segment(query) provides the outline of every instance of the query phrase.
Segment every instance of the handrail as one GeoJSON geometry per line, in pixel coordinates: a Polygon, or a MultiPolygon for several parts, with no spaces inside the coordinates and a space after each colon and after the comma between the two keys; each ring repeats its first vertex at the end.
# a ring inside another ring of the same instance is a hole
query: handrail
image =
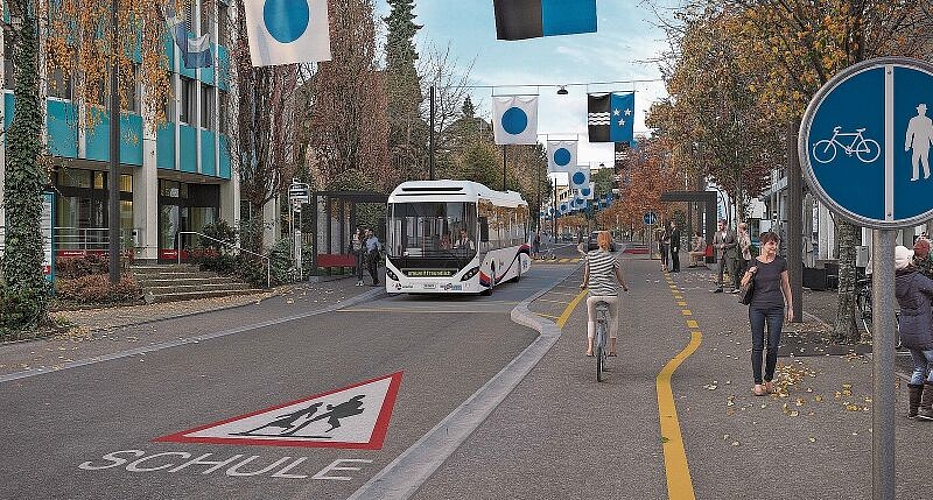
{"type": "Polygon", "coordinates": [[[181,235],[186,234],[198,235],[203,238],[214,241],[231,248],[266,260],[267,274],[267,288],[271,288],[271,258],[245,249],[237,245],[232,244],[228,242],[214,238],[199,232],[191,231],[183,231],[177,233],[177,263],[181,264],[181,254],[182,250],[181,243],[181,235]]]}

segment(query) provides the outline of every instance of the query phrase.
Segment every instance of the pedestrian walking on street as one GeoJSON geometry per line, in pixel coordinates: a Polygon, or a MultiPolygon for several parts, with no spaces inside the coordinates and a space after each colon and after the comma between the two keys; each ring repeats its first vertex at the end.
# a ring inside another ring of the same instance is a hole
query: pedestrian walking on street
{"type": "Polygon", "coordinates": [[[373,281],[372,286],[379,286],[379,281],[377,268],[381,255],[381,245],[378,239],[372,231],[372,230],[367,229],[365,242],[368,264],[368,269],[373,281]]]}
{"type": "Polygon", "coordinates": [[[923,235],[922,235],[916,239],[913,248],[914,253],[913,260],[913,265],[926,277],[933,279],[933,256],[930,255],[931,245],[930,240],[923,235]]]}
{"type": "Polygon", "coordinates": [[[895,249],[895,294],[900,307],[899,329],[902,345],[908,349],[913,361],[914,369],[908,384],[909,402],[908,417],[926,420],[933,420],[933,357],[933,302],[933,280],[923,275],[913,262],[914,252],[898,245],[895,249]]]}
{"type": "MultiPolygon", "coordinates": [[[[734,285],[736,250],[737,243],[735,233],[727,228],[725,219],[719,219],[717,231],[714,236],[713,243],[715,249],[717,253],[716,257],[719,265],[718,274],[717,288],[712,291],[714,293],[722,293],[724,284],[724,273],[727,268],[734,285]]],[[[738,289],[734,288],[732,293],[737,293],[738,289]]]]}
{"type": "Polygon", "coordinates": [[[609,351],[608,356],[612,357],[616,356],[616,349],[619,318],[619,302],[618,291],[615,285],[616,281],[622,286],[624,291],[628,291],[628,287],[623,275],[620,261],[610,252],[611,236],[608,231],[599,231],[597,237],[598,249],[586,253],[583,281],[579,287],[590,290],[587,302],[588,321],[587,326],[587,345],[586,356],[593,357],[594,340],[596,329],[596,304],[603,301],[609,305],[610,318],[609,323],[609,351]]]}
{"type": "Polygon", "coordinates": [[[668,271],[668,257],[670,241],[670,234],[667,228],[663,225],[657,229],[657,234],[661,263],[661,269],[664,273],[668,271]]]}
{"type": "Polygon", "coordinates": [[[779,344],[784,321],[793,321],[793,306],[786,260],[776,254],[780,240],[776,233],[766,232],[760,236],[762,251],[742,278],[741,287],[754,280],[754,292],[748,311],[752,340],[751,360],[754,382],[754,395],[763,396],[773,391],[773,379],[777,361],[779,344]],[[764,352],[764,331],[766,320],[768,324],[767,352],[764,364],[764,373],[762,376],[762,356],[764,352]]]}
{"type": "Polygon", "coordinates": [[[737,239],[738,257],[734,281],[737,289],[740,280],[751,263],[751,241],[750,236],[747,230],[747,224],[743,222],[738,225],[737,239]]]}
{"type": "Polygon", "coordinates": [[[350,249],[352,254],[356,257],[356,275],[358,280],[355,286],[363,286],[363,278],[365,239],[365,234],[362,228],[358,228],[351,237],[350,249]]]}
{"type": "Polygon", "coordinates": [[[670,244],[671,266],[671,272],[680,272],[680,262],[679,255],[681,240],[681,233],[675,220],[670,222],[670,244]]]}

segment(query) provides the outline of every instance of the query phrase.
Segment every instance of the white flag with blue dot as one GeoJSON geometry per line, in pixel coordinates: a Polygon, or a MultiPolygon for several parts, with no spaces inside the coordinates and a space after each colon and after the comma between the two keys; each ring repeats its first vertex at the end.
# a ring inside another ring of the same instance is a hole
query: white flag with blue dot
{"type": "Polygon", "coordinates": [[[252,66],[266,66],[295,63],[325,61],[331,60],[328,12],[326,0],[244,0],[245,13],[252,66]]]}
{"type": "Polygon", "coordinates": [[[537,144],[537,114],[538,96],[509,96],[507,97],[493,97],[495,142],[500,145],[511,144],[537,144]]]}
{"type": "Polygon", "coordinates": [[[577,140],[570,141],[547,141],[548,157],[548,172],[566,172],[577,164],[577,140]]]}
{"type": "Polygon", "coordinates": [[[569,188],[577,191],[590,188],[590,170],[589,166],[578,166],[568,171],[569,181],[569,188]]]}

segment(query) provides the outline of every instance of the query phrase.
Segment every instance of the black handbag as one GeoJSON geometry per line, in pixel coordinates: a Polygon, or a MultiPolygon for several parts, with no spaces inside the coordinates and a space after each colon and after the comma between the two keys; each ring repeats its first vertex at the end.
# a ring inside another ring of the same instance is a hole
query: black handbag
{"type": "Polygon", "coordinates": [[[739,287],[738,299],[739,303],[745,305],[749,305],[753,299],[755,288],[755,277],[753,276],[746,285],[739,287]]]}

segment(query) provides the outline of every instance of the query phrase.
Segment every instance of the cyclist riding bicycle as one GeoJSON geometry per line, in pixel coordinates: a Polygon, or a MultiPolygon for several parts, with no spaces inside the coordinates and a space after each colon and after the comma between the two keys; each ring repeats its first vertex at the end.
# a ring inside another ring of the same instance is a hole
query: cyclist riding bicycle
{"type": "Polygon", "coordinates": [[[598,249],[586,253],[585,260],[585,270],[581,288],[590,290],[587,302],[588,321],[587,326],[587,347],[586,356],[593,356],[593,346],[596,328],[596,303],[603,302],[608,303],[610,312],[609,353],[610,358],[616,356],[616,348],[618,325],[619,298],[615,280],[621,285],[624,291],[628,291],[628,287],[623,274],[620,263],[610,251],[611,239],[609,232],[601,231],[597,236],[598,249]]]}

